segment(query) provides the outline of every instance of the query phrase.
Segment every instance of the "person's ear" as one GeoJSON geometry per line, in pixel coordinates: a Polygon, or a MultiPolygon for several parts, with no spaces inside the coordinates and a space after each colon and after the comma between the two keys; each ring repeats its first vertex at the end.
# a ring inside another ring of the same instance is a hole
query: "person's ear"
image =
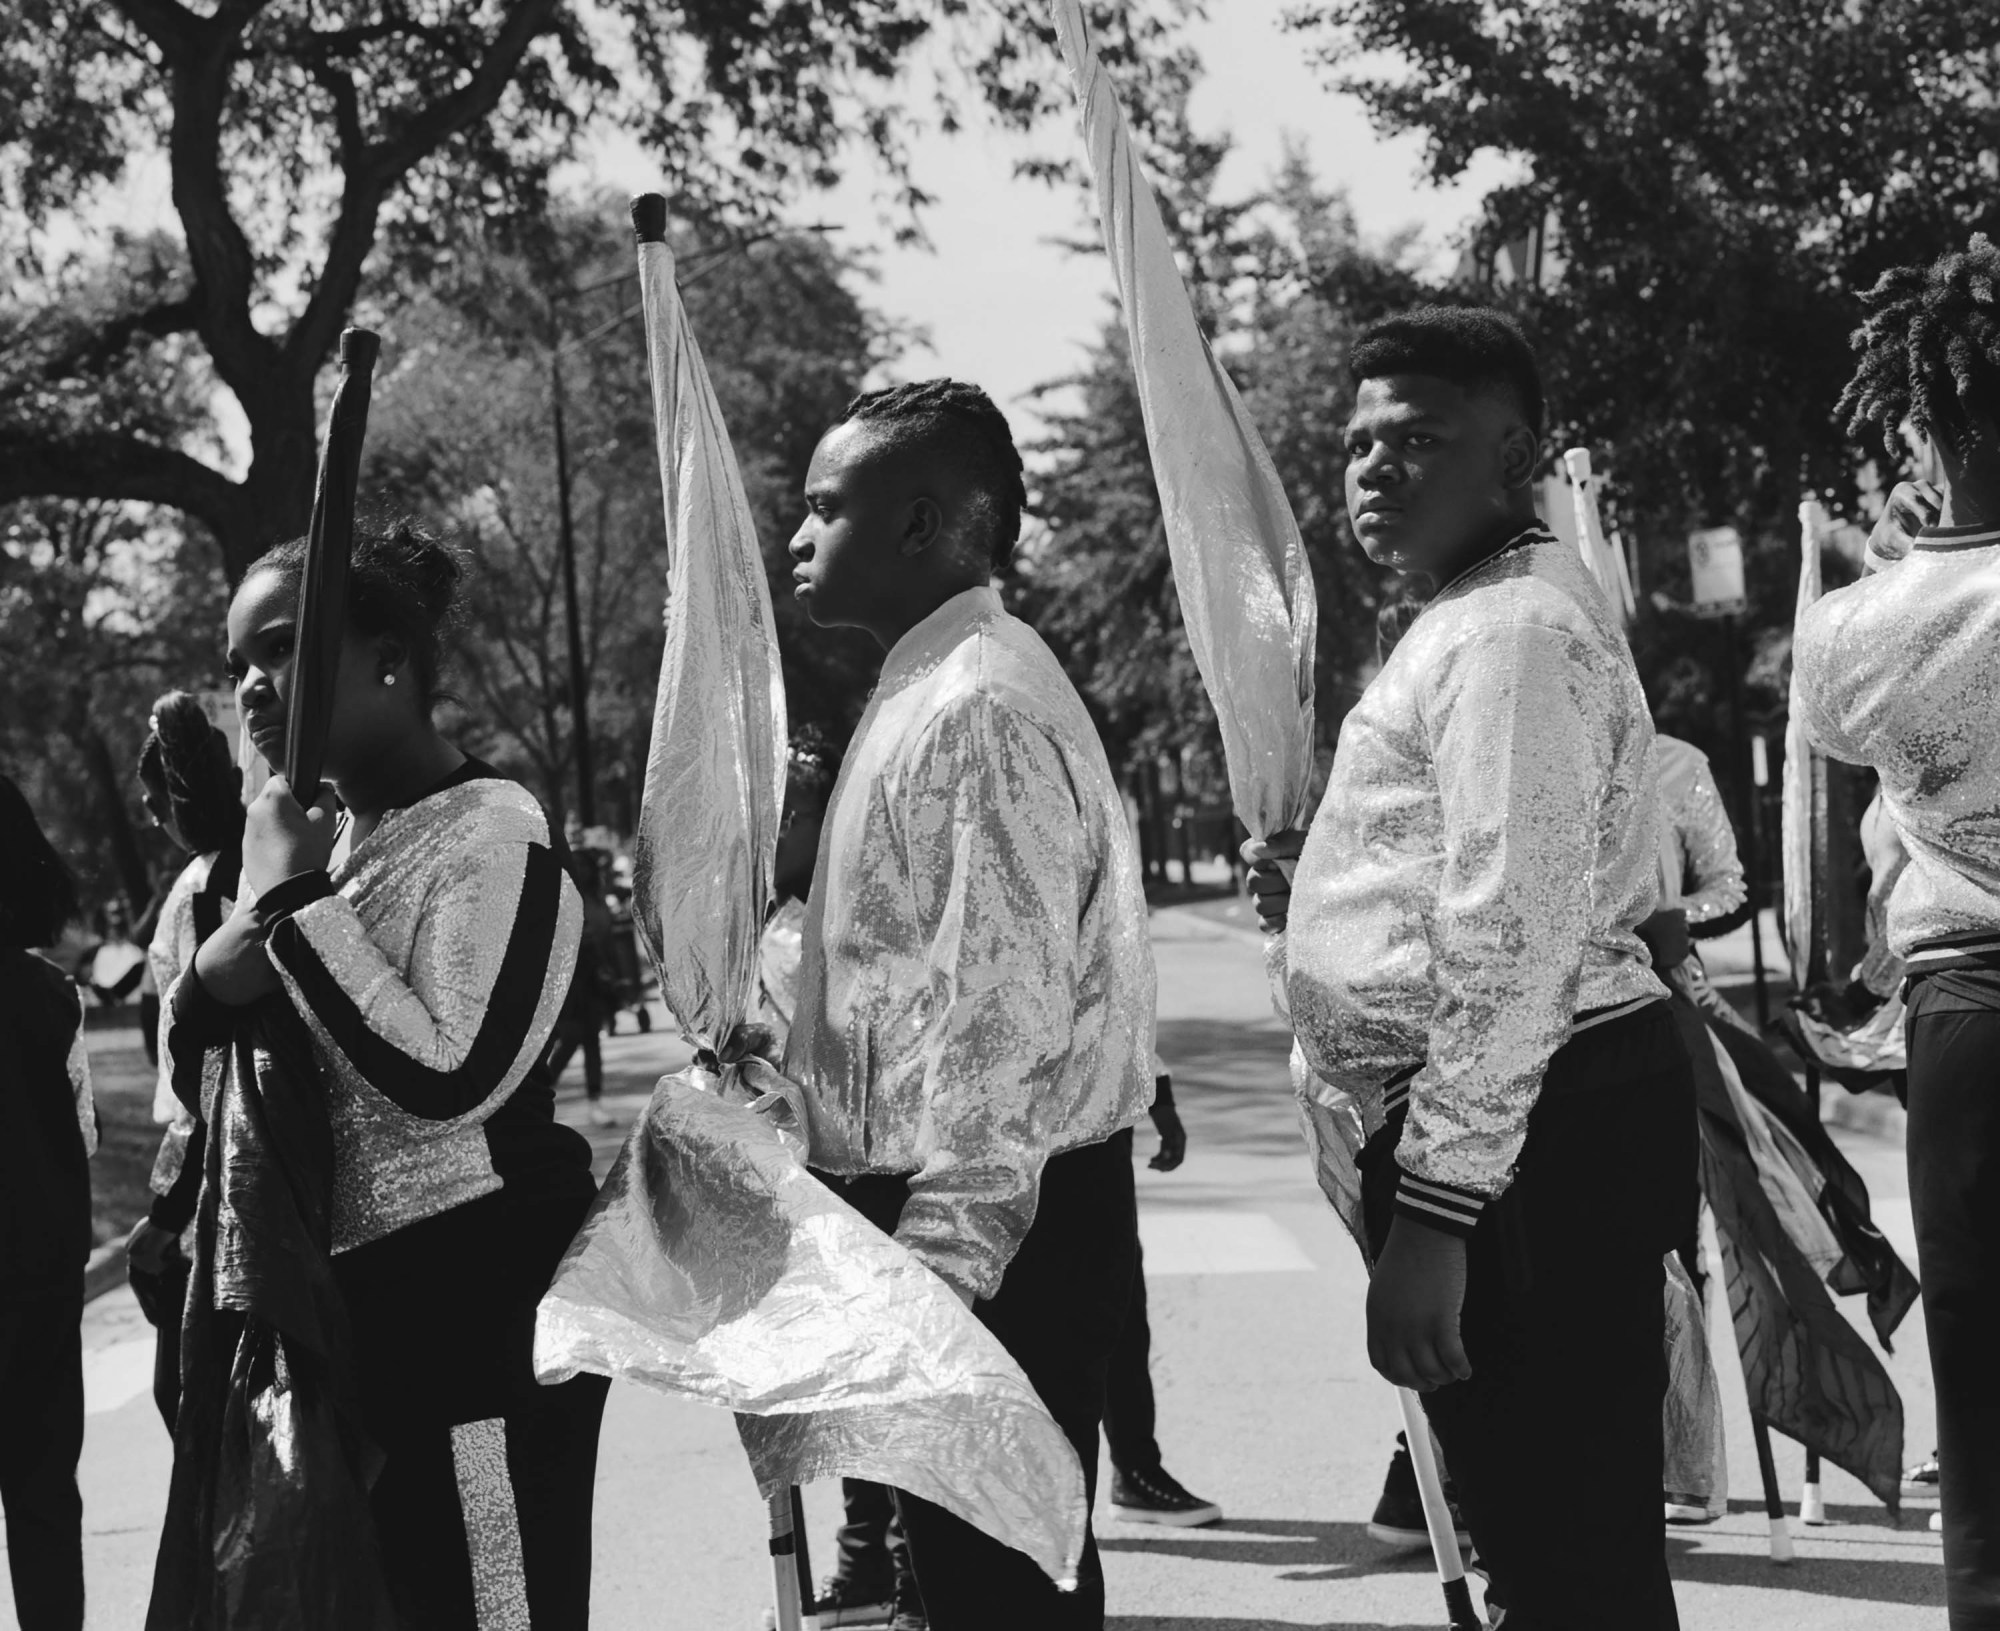
{"type": "Polygon", "coordinates": [[[911,502],[904,524],[898,552],[905,557],[913,557],[923,553],[936,543],[944,529],[944,512],[936,500],[927,495],[920,495],[911,502]]]}
{"type": "Polygon", "coordinates": [[[1508,427],[1503,436],[1501,455],[1501,466],[1504,485],[1511,491],[1531,486],[1540,464],[1541,443],[1539,437],[1523,423],[1517,421],[1508,427]]]}

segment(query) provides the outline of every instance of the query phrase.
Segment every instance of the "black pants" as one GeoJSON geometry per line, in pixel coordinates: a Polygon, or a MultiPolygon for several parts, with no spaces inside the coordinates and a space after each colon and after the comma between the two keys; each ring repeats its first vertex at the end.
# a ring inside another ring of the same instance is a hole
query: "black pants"
{"type": "Polygon", "coordinates": [[[558,1082],[570,1059],[579,1048],[583,1052],[586,1094],[588,1100],[596,1103],[602,1096],[603,1076],[599,1022],[593,1016],[584,1020],[558,1022],[546,1060],[546,1067],[551,1083],[558,1082]]]}
{"type": "Polygon", "coordinates": [[[413,1631],[476,1631],[479,1568],[491,1558],[479,1513],[467,1511],[453,1428],[498,1419],[504,1424],[505,1470],[519,1538],[521,1568],[533,1631],[583,1631],[588,1623],[597,1439],[609,1381],[587,1374],[550,1388],[534,1380],[531,1349],[536,1305],[590,1201],[588,1170],[577,1183],[531,1200],[503,1191],[415,1224],[333,1260],[353,1327],[364,1418],[386,1461],[370,1495],[385,1567],[402,1622],[413,1631]]]}
{"type": "Polygon", "coordinates": [[[0,1287],[0,1503],[4,1508],[12,1586],[20,1631],[81,1631],[84,1621],[84,1581],[82,1557],[82,1503],[75,1473],[82,1449],[84,1421],[80,1327],[82,1300],[80,1273],[70,1289],[0,1287]]]}
{"type": "Polygon", "coordinates": [[[1126,1323],[1111,1357],[1104,1408],[1104,1430],[1111,1463],[1120,1475],[1147,1474],[1159,1470],[1162,1460],[1156,1437],[1156,1403],[1150,1376],[1150,1334],[1142,1253],[1135,1247],[1135,1263],[1131,1301],[1126,1323]]]}
{"type": "Polygon", "coordinates": [[[1907,1013],[1908,1085],[1907,1159],[1935,1396],[1949,1624],[1953,1631],[2000,1629],[2000,1356],[2000,971],[1968,970],[1935,974],[1912,980],[1907,1013]]]}
{"type": "MultiPolygon", "coordinates": [[[[1678,1624],[1663,1546],[1661,1413],[1665,1384],[1662,1258],[1682,1236],[1697,1201],[1697,1141],[1691,1068],[1664,1002],[1574,1036],[1551,1060],[1511,1187],[1484,1213],[1469,1243],[1461,1335],[1474,1375],[1424,1396],[1477,1551],[1492,1572],[1494,1601],[1507,1608],[1507,1631],[1672,1631],[1678,1624]]],[[[1393,1156],[1404,1118],[1400,1111],[1361,1155],[1367,1229],[1377,1257],[1386,1241],[1398,1178],[1393,1156]]]]}
{"type": "MultiPolygon", "coordinates": [[[[998,1295],[975,1304],[975,1313],[1015,1359],[1082,1461],[1088,1501],[1094,1502],[1100,1421],[1110,1357],[1125,1324],[1137,1250],[1131,1133],[1128,1129],[1103,1142],[1058,1155],[1044,1167],[1035,1222],[1009,1266],[998,1295]]],[[[1077,1591],[1060,1594],[1035,1563],[932,1503],[899,1491],[896,1500],[933,1631],[1098,1631],[1104,1621],[1104,1581],[1094,1534],[1087,1533],[1077,1591]]],[[[907,1196],[907,1181],[897,1176],[825,1180],[875,1225],[892,1232],[907,1196]]]]}
{"type": "Polygon", "coordinates": [[[895,1509],[893,1491],[886,1486],[863,1479],[842,1478],[843,1524],[836,1537],[837,1575],[859,1592],[879,1592],[884,1601],[905,1588],[905,1577],[910,1571],[908,1544],[895,1509]]]}

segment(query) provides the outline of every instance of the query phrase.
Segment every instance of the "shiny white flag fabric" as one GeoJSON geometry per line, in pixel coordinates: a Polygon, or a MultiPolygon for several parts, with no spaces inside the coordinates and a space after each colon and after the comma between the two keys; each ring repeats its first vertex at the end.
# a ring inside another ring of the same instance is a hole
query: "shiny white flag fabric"
{"type": "Polygon", "coordinates": [[[1096,54],[1079,0],[1052,0],[1052,16],[1076,92],[1104,242],[1119,293],[1182,614],[1192,653],[1219,720],[1235,813],[1255,838],[1304,824],[1313,765],[1315,594],[1299,530],[1266,448],[1200,328],[1154,195],[1138,159],[1113,87],[1096,54]]]}
{"type": "Polygon", "coordinates": [[[768,1064],[757,1028],[746,1027],[781,809],[786,737],[781,672],[763,559],[719,407],[675,286],[673,257],[665,242],[641,242],[639,255],[669,547],[665,653],[637,841],[634,909],[660,972],[664,1000],[702,1056],[694,1067],[660,1080],[539,1309],[534,1364],[544,1383],[590,1370],[733,1411],[762,1494],[833,1474],[870,1478],[922,1495],[1032,1558],[1058,1583],[1074,1582],[1087,1525],[1082,1472],[1076,1454],[1011,1357],[943,1282],[807,1172],[798,1089],[768,1064]]]}
{"type": "MultiPolygon", "coordinates": [[[[1826,764],[1806,737],[1794,679],[1787,724],[1782,789],[1783,900],[1785,937],[1795,989],[1804,992],[1809,985],[1816,936],[1822,932],[1818,903],[1820,857],[1824,855],[1827,789],[1826,764]]],[[[1822,595],[1821,540],[1830,522],[1821,503],[1809,498],[1800,503],[1801,559],[1794,625],[1822,595]]]]}
{"type": "Polygon", "coordinates": [[[1563,454],[1563,464],[1571,486],[1576,540],[1581,556],[1623,624],[1629,627],[1636,614],[1636,598],[1623,555],[1611,545],[1604,531],[1591,454],[1587,448],[1571,448],[1563,454]]]}

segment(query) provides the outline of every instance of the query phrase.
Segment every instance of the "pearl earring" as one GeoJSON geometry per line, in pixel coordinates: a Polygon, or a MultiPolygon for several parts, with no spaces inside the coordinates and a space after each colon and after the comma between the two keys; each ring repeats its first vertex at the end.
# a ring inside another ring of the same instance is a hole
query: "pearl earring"
{"type": "Polygon", "coordinates": [[[389,686],[396,685],[396,679],[395,674],[391,673],[383,675],[382,683],[389,686]]]}

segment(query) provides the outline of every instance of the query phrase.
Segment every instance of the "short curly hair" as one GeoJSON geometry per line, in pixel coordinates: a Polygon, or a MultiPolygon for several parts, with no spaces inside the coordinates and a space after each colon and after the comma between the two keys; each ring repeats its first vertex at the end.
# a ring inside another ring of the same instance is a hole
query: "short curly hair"
{"type": "Polygon", "coordinates": [[[939,378],[856,395],[843,412],[842,423],[864,423],[890,446],[919,448],[928,455],[954,463],[974,488],[980,513],[978,520],[995,573],[1004,571],[1013,558],[1027,501],[1023,463],[1006,417],[981,388],[958,380],[939,378]]]}
{"type": "Polygon", "coordinates": [[[1984,233],[1973,234],[1965,250],[1947,253],[1926,266],[1891,269],[1862,298],[1869,315],[1851,339],[1860,360],[1834,411],[1851,436],[1864,440],[1872,430],[1890,455],[1901,456],[1900,430],[1906,419],[1922,436],[1959,441],[1970,427],[1970,419],[2000,417],[2000,252],[1984,233]]]}
{"type": "Polygon", "coordinates": [[[1353,385],[1399,373],[1430,375],[1469,389],[1498,388],[1511,394],[1526,424],[1538,437],[1544,429],[1545,394],[1535,354],[1519,325],[1504,313],[1484,307],[1428,305],[1380,320],[1362,331],[1349,356],[1349,378],[1353,385]]]}

